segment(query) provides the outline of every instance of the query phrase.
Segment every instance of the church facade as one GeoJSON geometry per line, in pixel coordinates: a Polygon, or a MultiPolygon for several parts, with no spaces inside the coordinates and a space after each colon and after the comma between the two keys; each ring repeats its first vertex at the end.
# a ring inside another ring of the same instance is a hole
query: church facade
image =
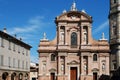
{"type": "Polygon", "coordinates": [[[108,41],[104,38],[104,32],[100,40],[94,40],[92,37],[92,31],[91,33],[92,27],[92,17],[87,14],[84,10],[80,11],[77,10],[76,5],[74,2],[73,4],[70,11],[63,11],[63,13],[55,18],[56,30],[56,37],[54,40],[50,41],[46,38],[46,34],[44,34],[44,37],[45,38],[41,39],[38,49],[39,57],[39,69],[38,80],[97,80],[102,74],[107,75],[109,75],[109,54],[110,52],[109,45],[108,41]]]}

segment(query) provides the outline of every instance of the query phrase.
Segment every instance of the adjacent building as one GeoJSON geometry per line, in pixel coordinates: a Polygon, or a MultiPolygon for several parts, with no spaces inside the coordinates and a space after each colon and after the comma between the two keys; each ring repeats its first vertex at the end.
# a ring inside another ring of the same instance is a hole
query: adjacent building
{"type": "Polygon", "coordinates": [[[25,43],[20,39],[20,40],[15,37],[17,36],[12,37],[14,36],[9,35],[6,31],[6,29],[3,30],[5,31],[0,31],[0,80],[29,80],[30,64],[30,50],[31,46],[25,43]]]}
{"type": "Polygon", "coordinates": [[[120,80],[120,0],[110,0],[110,9],[109,16],[109,20],[110,30],[109,28],[110,32],[109,34],[110,36],[110,47],[111,51],[110,58],[110,66],[111,80],[120,80]]]}
{"type": "Polygon", "coordinates": [[[110,58],[110,66],[111,76],[113,72],[114,74],[114,70],[115,72],[118,68],[119,70],[120,64],[120,0],[110,0],[110,8],[109,17],[110,31],[110,47],[111,51],[110,58]]]}
{"type": "Polygon", "coordinates": [[[92,37],[92,31],[91,33],[92,27],[92,21],[93,23],[92,17],[87,14],[84,10],[80,11],[78,11],[76,7],[76,3],[74,2],[71,7],[71,10],[69,11],[64,10],[63,13],[55,18],[56,30],[56,37],[54,40],[50,41],[46,38],[46,34],[44,32],[44,35],[43,39],[41,39],[38,49],[39,57],[39,69],[38,80],[96,80],[102,75],[109,75],[109,52],[110,54],[109,44],[108,42],[105,38],[103,32],[101,39],[99,40],[94,40],[92,37]]]}
{"type": "Polygon", "coordinates": [[[30,65],[30,80],[38,80],[38,63],[35,63],[31,62],[30,65]]]}

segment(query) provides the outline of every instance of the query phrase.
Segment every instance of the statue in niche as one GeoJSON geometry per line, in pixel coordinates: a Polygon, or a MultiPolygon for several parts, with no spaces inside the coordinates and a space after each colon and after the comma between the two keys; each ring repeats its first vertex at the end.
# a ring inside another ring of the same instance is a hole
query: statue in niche
{"type": "Polygon", "coordinates": [[[43,71],[47,70],[46,69],[46,64],[43,64],[43,71]]]}
{"type": "Polygon", "coordinates": [[[85,63],[84,65],[84,71],[88,70],[87,69],[87,67],[85,63]]]}
{"type": "Polygon", "coordinates": [[[102,65],[102,69],[104,72],[105,68],[105,63],[103,63],[102,65]]]}
{"type": "Polygon", "coordinates": [[[64,32],[61,32],[60,39],[61,43],[64,44],[64,32]]]}

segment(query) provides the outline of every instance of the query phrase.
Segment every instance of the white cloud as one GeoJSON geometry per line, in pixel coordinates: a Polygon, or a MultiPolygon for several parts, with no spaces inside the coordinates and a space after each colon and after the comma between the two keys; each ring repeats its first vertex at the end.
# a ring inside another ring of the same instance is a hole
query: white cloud
{"type": "Polygon", "coordinates": [[[29,61],[38,63],[39,60],[38,55],[34,56],[36,55],[32,55],[30,56],[31,60],[29,61]]]}
{"type": "Polygon", "coordinates": [[[36,16],[36,17],[29,20],[28,21],[27,25],[26,25],[22,27],[14,27],[14,28],[9,30],[8,32],[11,34],[24,33],[28,33],[32,31],[34,31],[39,28],[41,28],[39,27],[44,25],[42,21],[43,18],[44,20],[44,17],[38,16],[36,16]]]}
{"type": "Polygon", "coordinates": [[[93,29],[93,34],[96,34],[100,31],[106,28],[106,26],[110,25],[109,24],[108,20],[104,22],[99,26],[98,25],[98,29],[97,27],[94,31],[93,29]]]}

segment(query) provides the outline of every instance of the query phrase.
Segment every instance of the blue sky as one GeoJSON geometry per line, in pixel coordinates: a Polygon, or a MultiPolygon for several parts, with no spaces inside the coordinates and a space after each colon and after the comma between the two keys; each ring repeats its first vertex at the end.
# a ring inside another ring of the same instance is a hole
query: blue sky
{"type": "MultiPolygon", "coordinates": [[[[43,33],[46,32],[47,36],[48,39],[51,40],[56,36],[56,26],[54,22],[56,16],[60,15],[64,9],[68,11],[69,11],[72,4],[74,0],[0,0],[0,30],[4,30],[3,29],[5,26],[7,28],[7,32],[12,35],[17,34],[17,38],[22,38],[24,42],[28,43],[29,44],[33,47],[31,50],[31,61],[33,62],[37,62],[38,60],[38,55],[37,51],[39,42],[42,37],[43,39],[43,33]]],[[[101,35],[104,31],[106,39],[109,39],[109,25],[108,21],[109,9],[109,0],[75,0],[77,8],[80,11],[84,9],[88,15],[92,16],[93,18],[92,30],[93,38],[97,40],[101,38],[101,35]]]]}

